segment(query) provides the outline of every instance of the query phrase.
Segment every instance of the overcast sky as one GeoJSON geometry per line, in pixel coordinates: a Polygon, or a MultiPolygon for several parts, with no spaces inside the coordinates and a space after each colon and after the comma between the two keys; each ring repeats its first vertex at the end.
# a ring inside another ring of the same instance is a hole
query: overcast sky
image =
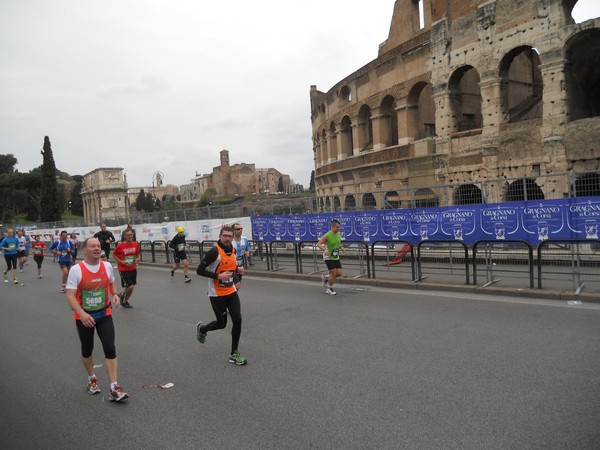
{"type": "MultiPolygon", "coordinates": [[[[309,90],[314,83],[320,91],[328,91],[334,84],[377,57],[378,46],[387,38],[395,0],[231,0],[227,2],[190,0],[0,0],[0,154],[13,153],[18,160],[17,169],[22,173],[41,165],[43,137],[49,135],[57,168],[72,174],[84,174],[100,167],[124,167],[129,186],[151,186],[154,172],[162,171],[165,183],[179,185],[189,183],[196,172],[208,173],[219,164],[219,151],[229,149],[231,163],[255,163],[257,167],[274,167],[307,187],[313,169],[309,90]]],[[[573,13],[577,21],[600,16],[600,0],[581,0],[573,13]]]]}

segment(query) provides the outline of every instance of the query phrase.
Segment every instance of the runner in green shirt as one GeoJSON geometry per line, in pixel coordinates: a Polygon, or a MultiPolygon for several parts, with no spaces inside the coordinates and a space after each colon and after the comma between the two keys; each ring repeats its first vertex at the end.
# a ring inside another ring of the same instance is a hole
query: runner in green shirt
{"type": "Polygon", "coordinates": [[[318,248],[323,252],[323,258],[329,271],[329,275],[322,275],[322,281],[325,288],[325,293],[329,295],[336,295],[337,293],[333,288],[336,279],[342,277],[342,268],[339,253],[340,251],[345,252],[346,250],[341,244],[341,236],[340,232],[341,224],[337,219],[333,219],[331,223],[331,229],[324,235],[320,239],[317,244],[318,248]]]}

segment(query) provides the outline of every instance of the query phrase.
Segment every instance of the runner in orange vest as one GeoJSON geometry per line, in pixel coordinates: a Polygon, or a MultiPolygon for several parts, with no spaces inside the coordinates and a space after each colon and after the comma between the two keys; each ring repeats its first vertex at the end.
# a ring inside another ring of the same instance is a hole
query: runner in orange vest
{"type": "Polygon", "coordinates": [[[204,344],[207,332],[225,328],[227,323],[227,311],[231,317],[232,323],[232,342],[229,362],[238,365],[245,365],[248,361],[240,355],[238,348],[241,332],[241,326],[242,322],[240,301],[235,284],[239,275],[243,275],[244,266],[237,266],[235,250],[232,245],[234,231],[232,227],[223,226],[220,231],[219,239],[216,245],[207,252],[197,269],[197,274],[208,278],[208,295],[217,320],[204,325],[201,321],[197,325],[197,340],[204,344]]]}

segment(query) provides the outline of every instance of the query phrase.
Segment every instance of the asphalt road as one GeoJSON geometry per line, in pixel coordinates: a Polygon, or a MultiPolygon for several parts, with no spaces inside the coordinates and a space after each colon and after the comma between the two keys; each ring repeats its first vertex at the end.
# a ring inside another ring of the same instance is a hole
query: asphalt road
{"type": "MultiPolygon", "coordinates": [[[[342,284],[336,297],[326,296],[318,283],[245,277],[241,291],[243,327],[240,350],[250,363],[240,368],[228,363],[230,329],[209,333],[204,346],[195,340],[195,322],[212,320],[214,316],[206,296],[206,280],[194,275],[192,284],[184,284],[181,272],[171,282],[167,268],[140,267],[139,284],[131,301],[133,310],[115,310],[120,382],[131,397],[122,405],[108,402],[105,367],[97,368],[102,394],[87,396],[75,326],[64,295],[59,293],[59,268],[46,260],[44,280],[35,279],[32,264],[20,278],[26,286],[1,283],[0,289],[1,407],[0,445],[8,449],[122,449],[527,449],[600,449],[600,304],[569,305],[565,302],[438,292],[402,291],[342,284]],[[172,389],[142,389],[144,385],[173,382],[172,389]]],[[[104,364],[101,347],[96,339],[95,364],[104,364]]]]}

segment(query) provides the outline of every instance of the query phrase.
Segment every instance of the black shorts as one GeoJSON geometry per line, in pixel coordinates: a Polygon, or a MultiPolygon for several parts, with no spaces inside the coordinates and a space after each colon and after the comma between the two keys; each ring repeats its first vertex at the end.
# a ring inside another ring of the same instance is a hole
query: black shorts
{"type": "Polygon", "coordinates": [[[72,261],[71,260],[67,261],[61,261],[59,260],[58,262],[61,269],[65,268],[70,269],[72,261]]]}
{"type": "Polygon", "coordinates": [[[121,284],[123,288],[125,288],[129,286],[135,286],[137,283],[137,270],[132,270],[128,271],[119,271],[121,280],[121,284]]]}
{"type": "Polygon", "coordinates": [[[174,253],[174,262],[177,263],[178,263],[184,260],[187,260],[187,256],[185,251],[177,251],[175,252],[174,253]]]}
{"type": "Polygon", "coordinates": [[[26,257],[27,255],[27,254],[26,250],[18,250],[18,254],[17,252],[18,258],[26,257]]]}
{"type": "Polygon", "coordinates": [[[325,263],[328,269],[329,270],[340,269],[342,268],[341,261],[340,259],[335,259],[337,260],[325,260],[325,263]]]}

